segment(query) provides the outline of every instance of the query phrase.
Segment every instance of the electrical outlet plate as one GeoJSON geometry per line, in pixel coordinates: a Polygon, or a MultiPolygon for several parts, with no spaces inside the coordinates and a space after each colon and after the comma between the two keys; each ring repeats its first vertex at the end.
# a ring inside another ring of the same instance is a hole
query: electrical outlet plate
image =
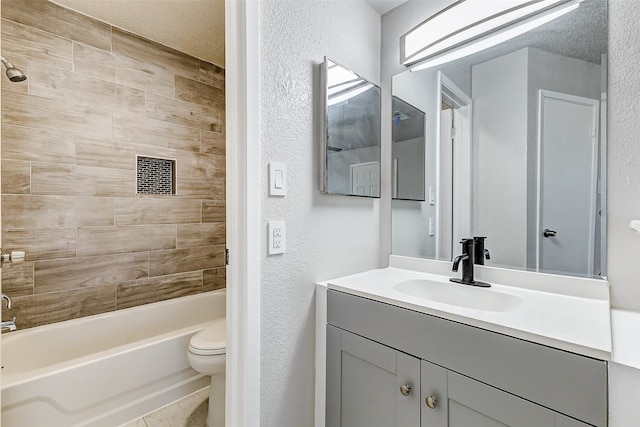
{"type": "Polygon", "coordinates": [[[269,221],[268,226],[268,254],[270,255],[281,254],[286,252],[286,227],[284,221],[269,221]]]}

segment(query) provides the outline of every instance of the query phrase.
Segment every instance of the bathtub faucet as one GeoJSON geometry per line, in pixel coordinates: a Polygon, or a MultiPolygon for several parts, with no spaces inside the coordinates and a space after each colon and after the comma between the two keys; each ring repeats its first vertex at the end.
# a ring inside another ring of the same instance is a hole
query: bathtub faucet
{"type": "Polygon", "coordinates": [[[11,299],[5,294],[2,294],[1,297],[2,300],[5,301],[6,301],[7,309],[11,309],[12,303],[11,299]]]}
{"type": "MultiPolygon", "coordinates": [[[[12,320],[8,321],[2,321],[1,324],[1,331],[4,332],[8,332],[15,331],[17,328],[15,323],[16,317],[13,317],[12,320]]],[[[2,294],[1,297],[2,301],[6,301],[6,305],[7,309],[11,309],[12,305],[11,299],[5,294],[2,294]]]]}

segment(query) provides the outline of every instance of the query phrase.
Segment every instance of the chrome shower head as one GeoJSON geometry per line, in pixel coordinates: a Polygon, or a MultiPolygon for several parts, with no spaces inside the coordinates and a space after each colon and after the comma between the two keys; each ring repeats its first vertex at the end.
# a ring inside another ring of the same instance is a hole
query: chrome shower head
{"type": "Polygon", "coordinates": [[[5,57],[0,56],[0,60],[7,70],[6,74],[10,81],[15,82],[19,82],[23,81],[27,79],[26,75],[19,69],[17,68],[11,63],[4,58],[5,57]]]}

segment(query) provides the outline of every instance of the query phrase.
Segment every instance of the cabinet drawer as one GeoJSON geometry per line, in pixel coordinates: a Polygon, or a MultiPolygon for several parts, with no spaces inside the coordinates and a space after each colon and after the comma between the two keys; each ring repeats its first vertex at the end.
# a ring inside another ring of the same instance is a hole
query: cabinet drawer
{"type": "Polygon", "coordinates": [[[448,320],[329,289],[327,307],[328,323],[436,364],[448,369],[598,427],[605,427],[607,423],[607,382],[605,362],[448,320]]]}

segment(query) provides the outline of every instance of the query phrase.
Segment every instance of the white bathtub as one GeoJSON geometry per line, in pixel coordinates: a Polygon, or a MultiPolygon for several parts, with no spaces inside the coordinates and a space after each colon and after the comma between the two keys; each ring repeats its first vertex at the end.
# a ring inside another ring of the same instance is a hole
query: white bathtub
{"type": "Polygon", "coordinates": [[[217,318],[225,316],[225,291],[221,290],[142,306],[20,331],[2,334],[2,353],[2,427],[51,427],[96,426],[113,427],[138,417],[209,385],[209,379],[191,369],[187,360],[187,348],[190,337],[217,318]]]}

